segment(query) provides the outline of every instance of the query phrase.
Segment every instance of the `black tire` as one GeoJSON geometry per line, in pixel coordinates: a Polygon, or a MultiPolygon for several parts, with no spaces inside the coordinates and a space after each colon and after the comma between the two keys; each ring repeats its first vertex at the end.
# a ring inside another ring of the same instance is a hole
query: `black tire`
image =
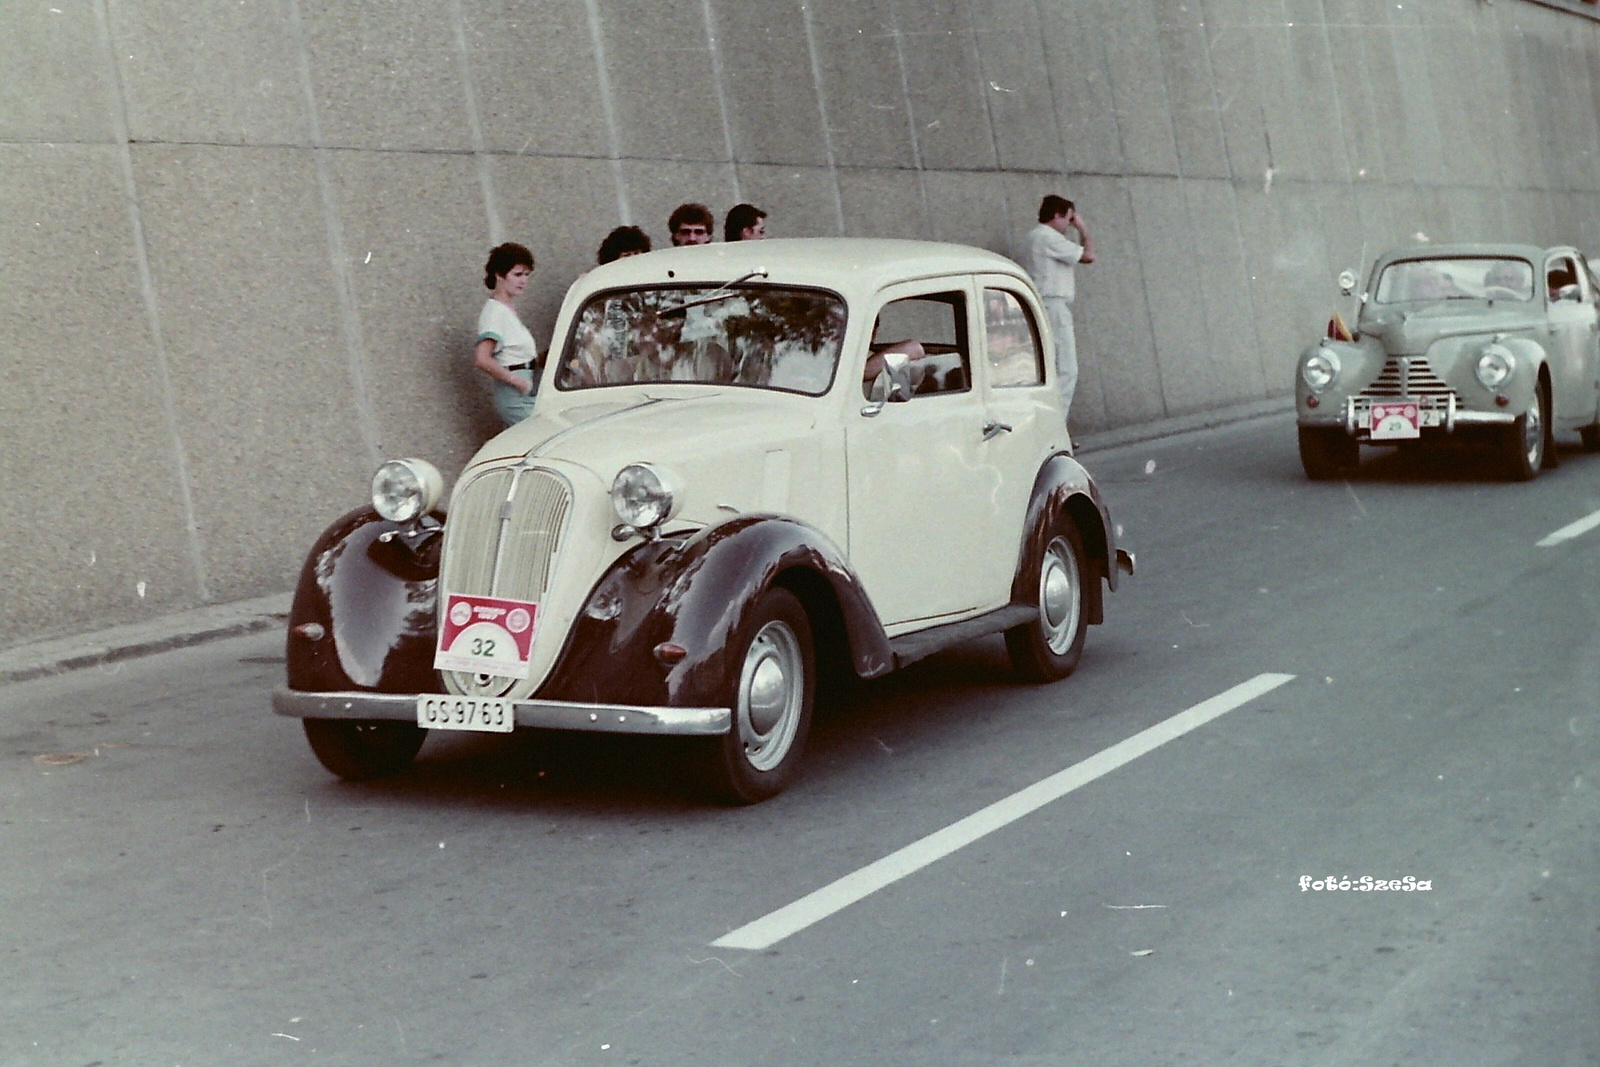
{"type": "Polygon", "coordinates": [[[794,777],[808,736],[816,691],[816,660],[811,623],[800,601],[789,590],[773,586],[756,601],[729,652],[728,706],[733,709],[733,724],[728,735],[703,743],[702,758],[706,784],[717,799],[734,804],[751,804],[770,798],[784,789],[794,777]]]}
{"type": "Polygon", "coordinates": [[[1580,427],[1579,432],[1583,449],[1589,452],[1600,451],[1600,422],[1589,426],[1580,427]]]}
{"type": "Polygon", "coordinates": [[[1550,433],[1548,424],[1549,392],[1547,383],[1541,378],[1535,389],[1529,408],[1504,430],[1500,444],[1500,450],[1510,478],[1515,481],[1530,481],[1537,477],[1543,467],[1547,465],[1547,456],[1554,454],[1549,447],[1550,433]]]}
{"type": "Polygon", "coordinates": [[[1310,480],[1327,480],[1343,477],[1355,471],[1359,464],[1359,443],[1340,427],[1298,427],[1299,455],[1306,474],[1310,480]]]}
{"type": "Polygon", "coordinates": [[[412,723],[393,721],[330,720],[307,718],[303,722],[305,733],[315,755],[326,769],[343,779],[355,781],[392,776],[410,767],[428,732],[412,723]]]}
{"type": "Polygon", "coordinates": [[[1015,673],[1024,681],[1040,683],[1056,681],[1071,674],[1081,659],[1087,629],[1086,582],[1097,580],[1086,561],[1080,535],[1070,518],[1056,521],[1031,579],[1038,595],[1038,611],[1035,619],[1004,632],[1006,644],[1015,673]]]}

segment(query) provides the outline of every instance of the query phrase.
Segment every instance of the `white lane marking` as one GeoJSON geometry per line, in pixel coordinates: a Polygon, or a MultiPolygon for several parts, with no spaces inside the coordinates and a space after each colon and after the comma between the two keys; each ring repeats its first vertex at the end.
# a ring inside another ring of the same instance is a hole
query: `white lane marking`
{"type": "Polygon", "coordinates": [[[1600,511],[1596,511],[1585,517],[1567,525],[1553,532],[1537,542],[1536,547],[1550,547],[1579,536],[1600,525],[1600,511]]]}
{"type": "Polygon", "coordinates": [[[964,818],[732,932],[711,943],[712,947],[761,951],[819,921],[1151,751],[1292,680],[1295,675],[1264,673],[1233,687],[1053,775],[964,818]]]}

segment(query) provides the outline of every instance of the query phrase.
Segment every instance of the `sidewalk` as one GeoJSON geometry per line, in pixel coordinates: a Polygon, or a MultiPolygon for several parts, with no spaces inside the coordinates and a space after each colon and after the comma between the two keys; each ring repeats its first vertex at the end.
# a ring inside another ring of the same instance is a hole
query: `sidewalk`
{"type": "Polygon", "coordinates": [[[101,631],[40,642],[0,651],[0,685],[148,655],[208,641],[283,626],[288,613],[292,594],[287,592],[260,598],[188,610],[137,623],[113,627],[101,631]]]}
{"type": "MultiPolygon", "coordinates": [[[[0,685],[12,683],[272,628],[281,628],[287,616],[292,594],[287,593],[189,610],[147,621],[0,651],[0,685]]],[[[1083,436],[1077,443],[1080,456],[1125,445],[1149,441],[1292,411],[1293,398],[1284,397],[1232,406],[1083,436]]]]}

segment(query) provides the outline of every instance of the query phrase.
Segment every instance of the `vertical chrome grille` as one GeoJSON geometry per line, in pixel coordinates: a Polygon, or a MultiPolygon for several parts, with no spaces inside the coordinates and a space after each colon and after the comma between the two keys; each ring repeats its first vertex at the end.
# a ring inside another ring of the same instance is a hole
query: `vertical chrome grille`
{"type": "Polygon", "coordinates": [[[1378,377],[1360,392],[1362,396],[1379,398],[1396,397],[1448,397],[1452,391],[1448,385],[1436,375],[1425,359],[1414,357],[1389,357],[1378,377]]]}
{"type": "MultiPolygon", "coordinates": [[[[479,475],[456,490],[447,520],[439,592],[498,597],[542,603],[560,546],[572,500],[569,483],[551,471],[518,467],[497,469],[479,475]]],[[[516,683],[511,679],[445,672],[457,692],[479,695],[502,695],[516,683]]]]}

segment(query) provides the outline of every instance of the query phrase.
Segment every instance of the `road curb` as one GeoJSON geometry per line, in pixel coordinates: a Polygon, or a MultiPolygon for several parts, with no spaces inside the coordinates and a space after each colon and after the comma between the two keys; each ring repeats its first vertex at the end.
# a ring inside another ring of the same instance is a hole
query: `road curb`
{"type": "Polygon", "coordinates": [[[179,612],[144,622],[113,627],[101,631],[29,644],[0,652],[0,685],[17,683],[282,626],[290,607],[291,593],[282,594],[179,612]]]}
{"type": "Polygon", "coordinates": [[[1178,435],[1286,413],[1294,411],[1294,399],[1291,395],[1261,400],[1084,435],[1076,440],[1075,454],[1080,455],[1127,445],[1148,442],[1178,435]]]}
{"type": "MultiPolygon", "coordinates": [[[[291,594],[286,592],[265,597],[189,610],[147,621],[0,651],[0,685],[16,683],[282,626],[288,614],[291,594]]],[[[1252,402],[1090,434],[1079,439],[1076,454],[1083,455],[1293,411],[1293,398],[1284,397],[1252,402]]]]}

